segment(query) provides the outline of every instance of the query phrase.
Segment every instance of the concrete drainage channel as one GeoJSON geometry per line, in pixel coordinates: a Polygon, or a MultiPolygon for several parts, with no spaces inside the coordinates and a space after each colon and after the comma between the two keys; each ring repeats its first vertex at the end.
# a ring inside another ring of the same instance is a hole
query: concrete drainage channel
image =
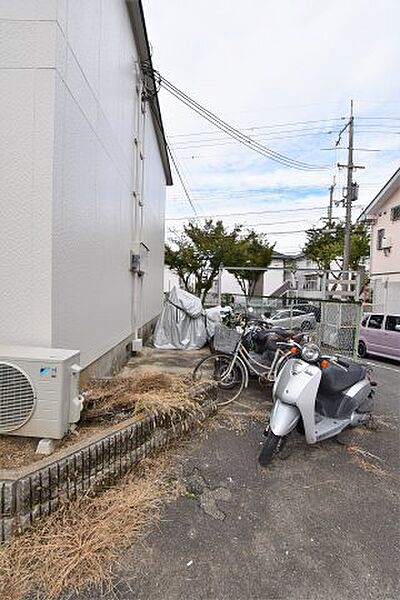
{"type": "Polygon", "coordinates": [[[215,402],[216,390],[210,388],[206,393],[206,398],[194,412],[178,411],[171,413],[161,412],[149,415],[140,420],[121,427],[118,431],[103,436],[67,453],[53,461],[47,460],[45,466],[20,469],[24,473],[8,479],[0,479],[0,541],[7,541],[15,535],[24,531],[44,517],[58,509],[63,502],[74,500],[90,489],[97,490],[107,488],[133,468],[139,460],[160,450],[192,429],[200,422],[216,412],[217,408],[215,402]]]}

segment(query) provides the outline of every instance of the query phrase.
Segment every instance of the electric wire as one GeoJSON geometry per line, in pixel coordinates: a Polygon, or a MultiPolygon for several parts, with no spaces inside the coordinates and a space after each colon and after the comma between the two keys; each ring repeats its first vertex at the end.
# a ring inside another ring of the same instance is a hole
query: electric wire
{"type": "MultiPolygon", "coordinates": [[[[294,126],[295,125],[316,123],[323,122],[329,122],[334,121],[343,120],[344,116],[339,118],[323,119],[315,120],[297,121],[285,123],[264,125],[262,126],[254,126],[250,127],[242,128],[242,131],[249,131],[270,128],[278,128],[294,126]]],[[[203,135],[208,135],[218,133],[210,129],[210,131],[202,132],[181,133],[169,135],[169,138],[182,137],[198,136],[203,135]]]]}
{"type": "MultiPolygon", "coordinates": [[[[249,211],[234,213],[230,213],[202,215],[197,215],[199,219],[216,218],[230,217],[250,215],[271,214],[276,214],[282,213],[282,209],[266,209],[268,210],[254,211],[249,211]]],[[[326,205],[315,207],[291,208],[289,212],[323,211],[321,210],[326,210],[326,205]]],[[[172,217],[166,218],[166,221],[182,221],[189,220],[193,217],[187,216],[183,217],[178,217],[174,218],[172,217]]],[[[354,205],[353,208],[364,208],[364,205],[354,205]]]]}
{"type": "Polygon", "coordinates": [[[193,201],[190,196],[190,195],[186,186],[179,168],[178,167],[177,162],[172,150],[167,142],[166,147],[177,174],[186,197],[194,213],[196,219],[200,218],[199,217],[193,201]]]}
{"type": "MultiPolygon", "coordinates": [[[[180,150],[194,148],[198,148],[220,146],[235,143],[235,140],[223,140],[223,137],[218,139],[208,140],[203,140],[191,142],[177,143],[173,144],[174,148],[180,150]]],[[[335,133],[333,130],[324,131],[322,130],[316,131],[318,132],[299,133],[292,135],[280,136],[282,135],[266,136],[262,135],[257,141],[265,141],[287,139],[294,139],[302,137],[316,136],[321,135],[331,135],[335,133]]]]}
{"type": "Polygon", "coordinates": [[[299,170],[308,171],[321,170],[327,168],[312,165],[291,159],[264,146],[258,142],[238,132],[232,128],[227,129],[223,122],[219,120],[217,121],[212,119],[183,98],[177,94],[170,88],[166,88],[164,84],[164,88],[190,108],[211,122],[217,127],[229,134],[232,138],[265,157],[281,164],[287,167],[294,168],[299,170]]]}
{"type": "MultiPolygon", "coordinates": [[[[147,99],[151,108],[151,112],[154,118],[160,133],[164,141],[167,153],[169,156],[177,174],[179,179],[186,198],[189,204],[192,209],[196,219],[198,219],[198,215],[193,201],[186,186],[182,175],[178,166],[177,160],[166,138],[162,124],[160,119],[158,110],[154,105],[154,97],[158,92],[157,88],[154,93],[150,88],[147,92],[147,99]]],[[[151,76],[153,75],[153,71],[150,62],[150,72],[151,76]]]]}
{"type": "Polygon", "coordinates": [[[157,77],[160,84],[163,88],[195,112],[226,133],[241,143],[253,150],[272,160],[288,167],[306,171],[320,170],[327,168],[323,166],[312,165],[301,161],[296,160],[274,151],[252,139],[230,125],[218,117],[213,113],[198,103],[176,87],[158,72],[153,71],[157,77]]]}
{"type": "MultiPolygon", "coordinates": [[[[289,133],[307,131],[318,130],[335,127],[336,123],[333,123],[329,125],[325,124],[316,126],[293,128],[284,128],[272,126],[255,126],[243,128],[241,131],[247,131],[251,132],[256,130],[260,133],[255,133],[252,137],[270,136],[282,133],[289,133]],[[260,131],[259,130],[269,129],[267,131],[260,131]]],[[[191,134],[182,134],[170,135],[169,138],[185,137],[193,138],[197,142],[206,141],[201,139],[195,139],[201,136],[217,136],[215,135],[226,137],[226,134],[222,131],[210,131],[204,132],[194,132],[191,134]]],[[[174,143],[187,143],[186,139],[174,140],[174,143]]]]}
{"type": "MultiPolygon", "coordinates": [[[[290,132],[295,130],[285,128],[297,125],[304,125],[320,123],[332,123],[345,120],[347,117],[335,117],[328,119],[323,119],[300,121],[295,121],[286,123],[272,124],[257,126],[253,126],[242,128],[241,131],[249,131],[265,129],[280,129],[284,132],[290,132]]],[[[220,133],[212,130],[206,131],[198,131],[186,133],[178,133],[169,135],[169,139],[180,137],[194,137],[208,135],[215,135],[220,133]]],[[[396,120],[400,121],[400,118],[394,117],[370,117],[358,116],[354,118],[356,122],[358,119],[367,120],[396,120]]],[[[398,127],[397,124],[390,125],[390,124],[381,125],[381,126],[394,127],[398,127]]],[[[327,125],[322,125],[319,127],[327,127],[327,125]]],[[[365,126],[369,126],[369,124],[365,122],[365,126]]],[[[277,133],[275,130],[270,133],[277,133]]],[[[303,128],[307,130],[312,128],[303,128]]],[[[220,135],[224,135],[222,131],[220,135]]],[[[377,126],[381,124],[376,124],[377,126]]]]}

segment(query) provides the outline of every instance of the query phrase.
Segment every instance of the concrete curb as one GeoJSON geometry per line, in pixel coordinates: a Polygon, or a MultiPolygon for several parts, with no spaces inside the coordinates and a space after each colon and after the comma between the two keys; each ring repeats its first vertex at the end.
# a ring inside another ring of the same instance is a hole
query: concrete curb
{"type": "Polygon", "coordinates": [[[29,528],[43,517],[52,513],[65,501],[74,500],[90,489],[99,490],[110,486],[134,467],[139,460],[156,452],[192,429],[200,422],[216,412],[217,408],[212,390],[207,390],[207,398],[195,412],[189,413],[183,410],[170,413],[151,414],[114,432],[105,435],[101,438],[74,449],[70,449],[69,453],[38,468],[34,466],[20,477],[0,480],[0,542],[6,541],[29,528]]]}

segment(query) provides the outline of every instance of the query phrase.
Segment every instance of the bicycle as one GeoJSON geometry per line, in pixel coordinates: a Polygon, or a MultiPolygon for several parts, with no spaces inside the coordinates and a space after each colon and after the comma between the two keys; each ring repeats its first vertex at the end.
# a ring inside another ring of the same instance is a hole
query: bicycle
{"type": "Polygon", "coordinates": [[[243,344],[243,339],[247,333],[246,328],[251,324],[256,324],[261,327],[268,328],[262,320],[247,320],[244,328],[240,332],[234,329],[229,329],[223,325],[219,326],[216,330],[213,340],[214,353],[200,360],[193,370],[192,377],[195,382],[203,385],[205,381],[218,383],[219,393],[218,405],[222,406],[227,405],[236,400],[243,390],[248,387],[250,374],[258,377],[260,382],[273,381],[278,366],[281,360],[287,353],[278,346],[270,365],[263,364],[254,358],[243,344]]]}

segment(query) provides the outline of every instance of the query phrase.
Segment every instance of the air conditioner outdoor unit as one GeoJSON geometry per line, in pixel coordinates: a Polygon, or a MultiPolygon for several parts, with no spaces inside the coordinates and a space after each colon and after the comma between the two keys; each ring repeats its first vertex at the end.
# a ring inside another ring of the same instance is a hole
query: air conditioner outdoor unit
{"type": "Polygon", "coordinates": [[[28,436],[42,438],[61,439],[67,431],[70,424],[78,421],[80,417],[81,405],[79,394],[79,373],[81,369],[79,365],[80,355],[78,351],[32,347],[10,346],[0,346],[0,435],[28,436]]]}

